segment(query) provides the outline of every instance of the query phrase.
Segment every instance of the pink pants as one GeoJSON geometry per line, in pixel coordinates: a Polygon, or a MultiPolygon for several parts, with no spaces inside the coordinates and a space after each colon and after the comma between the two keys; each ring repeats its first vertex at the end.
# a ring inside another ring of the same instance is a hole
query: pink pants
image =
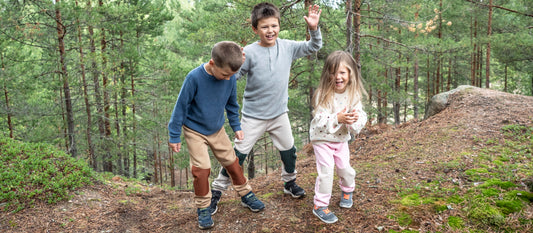
{"type": "Polygon", "coordinates": [[[339,184],[342,191],[350,193],[354,191],[355,187],[355,177],[356,173],[350,164],[350,155],[347,141],[338,143],[328,142],[329,143],[313,144],[314,152],[316,160],[317,171],[318,175],[316,180],[315,187],[314,204],[319,207],[328,206],[331,198],[334,175],[334,166],[337,166],[337,174],[339,178],[339,184]]]}

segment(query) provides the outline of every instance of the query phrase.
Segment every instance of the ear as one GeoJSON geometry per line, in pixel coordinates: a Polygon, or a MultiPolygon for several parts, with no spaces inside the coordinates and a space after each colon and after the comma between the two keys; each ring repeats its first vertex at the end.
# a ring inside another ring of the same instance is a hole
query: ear
{"type": "Polygon", "coordinates": [[[258,29],[257,28],[252,26],[252,29],[255,34],[258,34],[258,29]]]}

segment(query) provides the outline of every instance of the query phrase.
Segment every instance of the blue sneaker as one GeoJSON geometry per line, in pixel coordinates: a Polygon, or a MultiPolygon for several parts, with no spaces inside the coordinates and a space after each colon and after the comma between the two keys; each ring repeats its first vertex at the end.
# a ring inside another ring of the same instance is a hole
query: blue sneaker
{"type": "Polygon", "coordinates": [[[343,208],[351,208],[353,204],[352,195],[353,197],[353,192],[348,193],[346,192],[342,192],[342,196],[339,205],[343,208]]]}
{"type": "Polygon", "coordinates": [[[319,218],[321,220],[326,223],[335,223],[338,219],[334,214],[334,213],[329,210],[327,206],[321,207],[319,207],[315,205],[313,209],[313,214],[319,218]]]}
{"type": "Polygon", "coordinates": [[[208,229],[214,226],[214,223],[211,217],[210,210],[209,206],[205,208],[199,208],[197,209],[198,217],[199,228],[202,229],[208,229]]]}
{"type": "Polygon", "coordinates": [[[259,200],[257,198],[253,192],[251,190],[249,193],[241,197],[241,205],[242,205],[249,208],[252,212],[258,212],[265,208],[264,204],[259,200]]]}

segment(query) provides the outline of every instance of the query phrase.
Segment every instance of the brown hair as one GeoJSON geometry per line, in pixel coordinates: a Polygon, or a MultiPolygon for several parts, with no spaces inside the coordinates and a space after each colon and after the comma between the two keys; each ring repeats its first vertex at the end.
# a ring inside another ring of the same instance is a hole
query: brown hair
{"type": "Polygon", "coordinates": [[[215,44],[211,52],[211,57],[215,65],[220,68],[229,67],[232,71],[236,71],[240,68],[243,63],[243,58],[242,51],[240,46],[234,42],[230,41],[222,41],[215,44]]]}
{"type": "Polygon", "coordinates": [[[251,18],[252,26],[253,28],[257,28],[258,24],[258,21],[262,19],[271,17],[275,17],[278,19],[278,23],[280,23],[280,14],[279,10],[276,6],[272,4],[267,2],[263,2],[256,5],[254,7],[251,14],[251,18]]]}

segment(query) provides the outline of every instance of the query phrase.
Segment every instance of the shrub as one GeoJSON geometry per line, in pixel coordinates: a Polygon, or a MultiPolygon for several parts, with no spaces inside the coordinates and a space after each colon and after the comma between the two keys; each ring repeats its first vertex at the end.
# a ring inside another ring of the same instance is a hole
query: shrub
{"type": "Polygon", "coordinates": [[[92,183],[93,173],[89,166],[83,160],[78,160],[73,158],[49,144],[37,143],[25,143],[0,136],[0,179],[0,203],[6,203],[6,207],[14,205],[19,210],[35,202],[35,200],[41,200],[50,203],[54,203],[68,198],[68,191],[92,183]]]}

